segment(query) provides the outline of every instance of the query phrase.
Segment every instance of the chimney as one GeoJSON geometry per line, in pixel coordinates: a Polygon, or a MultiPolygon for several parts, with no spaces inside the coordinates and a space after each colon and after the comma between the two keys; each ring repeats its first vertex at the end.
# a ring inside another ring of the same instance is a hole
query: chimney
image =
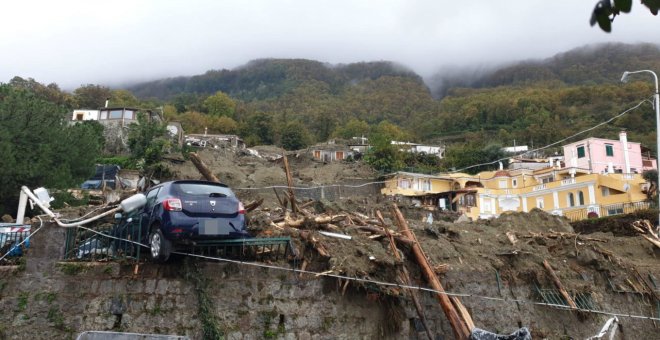
{"type": "Polygon", "coordinates": [[[619,134],[620,141],[622,149],[623,149],[623,153],[625,165],[625,169],[624,170],[626,174],[630,174],[630,163],[628,149],[627,135],[626,131],[621,131],[619,134]]]}

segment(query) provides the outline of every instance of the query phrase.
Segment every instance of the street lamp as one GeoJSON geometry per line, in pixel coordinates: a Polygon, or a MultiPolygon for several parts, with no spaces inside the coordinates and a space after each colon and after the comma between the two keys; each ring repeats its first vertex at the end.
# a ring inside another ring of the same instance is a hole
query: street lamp
{"type": "MultiPolygon", "coordinates": [[[[658,208],[660,211],[660,169],[658,169],[658,162],[660,162],[660,95],[658,89],[658,78],[655,72],[648,70],[640,70],[636,71],[631,72],[625,71],[622,76],[621,81],[625,83],[628,79],[629,75],[638,73],[647,72],[653,75],[655,83],[654,104],[656,115],[656,123],[657,145],[656,168],[658,175],[658,182],[656,186],[656,195],[658,195],[658,208]]],[[[658,224],[660,227],[660,212],[659,214],[658,224]]]]}

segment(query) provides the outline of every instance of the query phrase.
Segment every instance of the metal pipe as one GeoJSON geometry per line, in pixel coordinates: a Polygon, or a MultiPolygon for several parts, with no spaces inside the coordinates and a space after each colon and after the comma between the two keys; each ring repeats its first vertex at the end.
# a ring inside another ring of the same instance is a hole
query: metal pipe
{"type": "Polygon", "coordinates": [[[121,206],[114,208],[103,213],[90,218],[85,220],[80,221],[73,223],[64,223],[59,220],[56,215],[37,198],[26,186],[22,186],[21,191],[24,193],[48,215],[53,218],[57,224],[61,227],[69,228],[70,227],[76,227],[99,219],[108,215],[113,214],[121,210],[121,206]]]}
{"type": "Polygon", "coordinates": [[[25,211],[27,203],[27,195],[22,191],[21,190],[19,198],[19,202],[16,220],[17,225],[18,224],[23,224],[25,215],[25,211]]]}
{"type": "MultiPolygon", "coordinates": [[[[658,78],[655,72],[650,70],[637,70],[639,71],[624,72],[622,76],[621,81],[625,83],[629,75],[639,73],[646,72],[652,74],[654,79],[655,89],[654,98],[654,102],[656,117],[656,135],[657,139],[656,162],[656,170],[658,174],[657,182],[656,187],[656,194],[658,197],[658,208],[660,211],[660,191],[658,190],[660,185],[660,172],[657,165],[660,158],[660,94],[658,88],[658,78]]],[[[660,226],[660,212],[659,210],[658,221],[658,226],[660,226]]]]}

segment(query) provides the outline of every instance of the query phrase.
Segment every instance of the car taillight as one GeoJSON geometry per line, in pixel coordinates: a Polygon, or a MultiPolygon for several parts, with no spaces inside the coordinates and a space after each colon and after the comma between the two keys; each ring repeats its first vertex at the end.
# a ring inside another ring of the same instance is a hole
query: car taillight
{"type": "Polygon", "coordinates": [[[181,211],[182,209],[182,204],[180,199],[176,198],[169,198],[163,201],[163,206],[166,211],[181,211]]]}
{"type": "Polygon", "coordinates": [[[242,202],[239,201],[238,208],[238,213],[241,214],[245,214],[246,212],[244,207],[242,203],[242,202]]]}

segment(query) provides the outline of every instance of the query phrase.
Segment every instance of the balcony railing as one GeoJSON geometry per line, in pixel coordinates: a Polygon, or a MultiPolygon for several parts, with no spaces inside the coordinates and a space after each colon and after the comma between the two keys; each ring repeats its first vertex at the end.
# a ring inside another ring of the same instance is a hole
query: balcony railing
{"type": "Polygon", "coordinates": [[[566,178],[568,179],[563,179],[561,182],[561,186],[570,185],[570,184],[574,184],[576,183],[576,179],[574,178],[566,178]]]}
{"type": "Polygon", "coordinates": [[[542,183],[544,184],[537,185],[532,188],[532,191],[538,191],[546,189],[546,183],[542,183]]]}
{"type": "Polygon", "coordinates": [[[636,202],[614,204],[597,206],[597,209],[579,208],[571,210],[564,210],[563,215],[572,221],[582,220],[588,218],[591,211],[596,212],[596,217],[614,216],[615,215],[632,213],[633,212],[650,208],[651,203],[646,201],[642,201],[636,202]]]}

